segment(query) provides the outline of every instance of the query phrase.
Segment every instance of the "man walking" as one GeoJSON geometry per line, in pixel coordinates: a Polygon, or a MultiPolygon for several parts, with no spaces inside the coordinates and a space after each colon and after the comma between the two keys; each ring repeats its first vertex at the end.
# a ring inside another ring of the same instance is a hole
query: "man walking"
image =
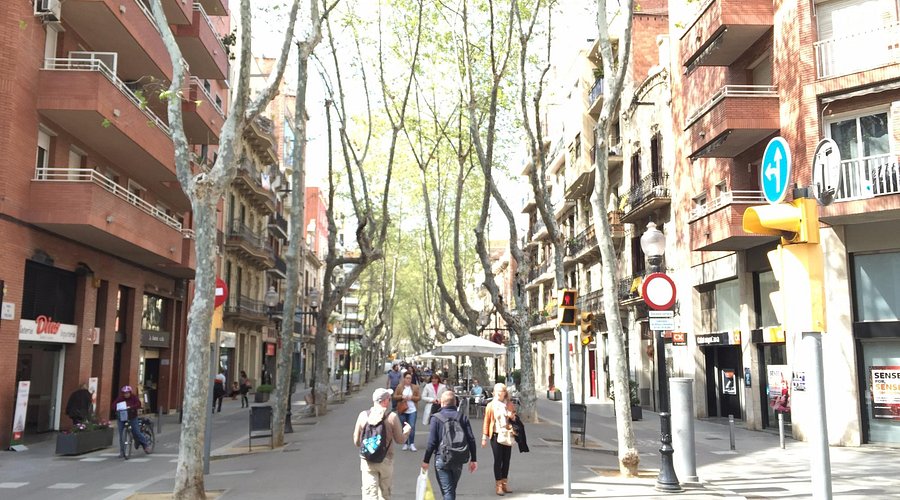
{"type": "Polygon", "coordinates": [[[431,417],[430,433],[426,450],[422,465],[422,470],[427,470],[433,453],[435,457],[435,471],[439,486],[443,496],[443,500],[455,500],[457,486],[462,473],[463,465],[468,461],[470,473],[474,473],[477,469],[475,438],[468,419],[465,415],[459,412],[456,403],[456,397],[453,391],[447,390],[441,397],[441,410],[438,414],[431,417]]]}
{"type": "Polygon", "coordinates": [[[391,442],[399,444],[405,442],[411,430],[410,424],[405,424],[401,427],[399,419],[396,414],[388,411],[393,391],[386,388],[377,388],[373,394],[373,407],[360,413],[354,427],[353,438],[354,444],[361,449],[360,467],[362,476],[362,499],[367,500],[389,500],[391,496],[394,451],[391,442]]]}
{"type": "MultiPolygon", "coordinates": [[[[403,376],[400,370],[399,363],[395,363],[390,370],[387,375],[387,383],[386,387],[390,389],[393,393],[396,389],[400,382],[403,376]]],[[[397,401],[392,401],[392,410],[396,409],[397,401]]]]}

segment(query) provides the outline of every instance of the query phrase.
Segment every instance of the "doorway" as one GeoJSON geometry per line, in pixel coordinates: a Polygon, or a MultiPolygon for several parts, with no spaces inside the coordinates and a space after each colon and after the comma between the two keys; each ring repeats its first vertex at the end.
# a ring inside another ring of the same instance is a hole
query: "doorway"
{"type": "Polygon", "coordinates": [[[704,348],[706,363],[706,378],[707,408],[709,417],[726,417],[732,414],[735,419],[743,420],[739,388],[743,370],[740,346],[729,346],[711,346],[704,348]]]}
{"type": "Polygon", "coordinates": [[[21,342],[19,346],[19,351],[16,375],[16,385],[20,381],[31,381],[28,399],[25,430],[26,434],[52,431],[58,428],[61,403],[61,381],[62,365],[64,359],[61,355],[63,351],[63,346],[58,344],[21,342]]]}

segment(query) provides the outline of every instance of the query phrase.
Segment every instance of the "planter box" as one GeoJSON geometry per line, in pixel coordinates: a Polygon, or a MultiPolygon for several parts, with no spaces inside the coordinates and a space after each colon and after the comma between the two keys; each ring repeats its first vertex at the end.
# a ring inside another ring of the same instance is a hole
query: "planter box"
{"type": "Polygon", "coordinates": [[[115,430],[111,427],[106,429],[66,434],[61,433],[57,434],[56,450],[56,454],[61,455],[78,455],[105,448],[112,446],[115,430]]]}
{"type": "Polygon", "coordinates": [[[642,406],[632,405],[631,408],[632,421],[638,421],[642,420],[642,406]]]}
{"type": "Polygon", "coordinates": [[[561,400],[561,391],[557,390],[555,391],[549,391],[548,389],[547,394],[547,398],[552,401],[557,401],[561,400]]]}
{"type": "Polygon", "coordinates": [[[270,393],[266,392],[255,392],[254,402],[259,403],[264,403],[269,401],[270,397],[270,393]]]}

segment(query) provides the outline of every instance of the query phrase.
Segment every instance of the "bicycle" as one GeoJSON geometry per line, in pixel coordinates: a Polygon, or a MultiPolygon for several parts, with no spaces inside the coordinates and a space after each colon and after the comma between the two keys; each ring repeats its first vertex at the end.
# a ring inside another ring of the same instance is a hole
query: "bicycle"
{"type": "MultiPolygon", "coordinates": [[[[126,460],[130,459],[132,448],[136,449],[141,445],[137,442],[134,442],[132,433],[131,422],[127,418],[127,412],[126,410],[124,419],[120,413],[120,418],[125,422],[119,437],[120,451],[120,456],[126,460]]],[[[155,434],[153,430],[153,423],[148,417],[138,417],[139,427],[139,431],[144,437],[147,444],[145,450],[146,455],[152,453],[155,447],[155,434]]]]}

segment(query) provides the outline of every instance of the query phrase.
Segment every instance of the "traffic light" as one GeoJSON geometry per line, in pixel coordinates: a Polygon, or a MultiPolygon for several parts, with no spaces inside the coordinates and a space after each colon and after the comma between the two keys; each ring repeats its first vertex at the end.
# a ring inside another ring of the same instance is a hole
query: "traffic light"
{"type": "Polygon", "coordinates": [[[580,329],[581,327],[580,337],[581,343],[586,346],[593,342],[593,312],[582,312],[580,316],[581,320],[580,329]]]}
{"type": "Polygon", "coordinates": [[[570,289],[564,289],[559,291],[561,298],[558,309],[558,325],[563,326],[575,326],[576,324],[577,311],[576,306],[577,291],[570,289]]]}
{"type": "Polygon", "coordinates": [[[750,207],[745,210],[743,217],[743,230],[750,233],[781,236],[783,245],[802,243],[819,243],[819,236],[817,203],[814,199],[804,198],[796,198],[793,202],[750,207]]]}

